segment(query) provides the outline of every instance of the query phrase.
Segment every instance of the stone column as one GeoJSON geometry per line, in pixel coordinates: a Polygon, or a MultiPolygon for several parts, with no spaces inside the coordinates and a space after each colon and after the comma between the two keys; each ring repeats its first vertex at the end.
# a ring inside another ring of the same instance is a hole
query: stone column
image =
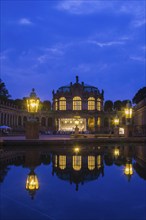
{"type": "Polygon", "coordinates": [[[26,139],[39,139],[39,122],[37,121],[32,121],[34,120],[30,121],[27,121],[26,124],[25,131],[25,135],[26,139]]]}

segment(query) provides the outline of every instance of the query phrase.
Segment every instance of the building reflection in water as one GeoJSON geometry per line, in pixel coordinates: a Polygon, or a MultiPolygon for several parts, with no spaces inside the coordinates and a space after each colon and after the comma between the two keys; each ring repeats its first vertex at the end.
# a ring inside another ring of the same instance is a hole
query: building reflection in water
{"type": "Polygon", "coordinates": [[[100,173],[103,177],[104,173],[103,158],[99,153],[99,151],[97,148],[95,151],[91,150],[87,151],[82,151],[79,147],[77,148],[73,148],[73,151],[71,151],[63,152],[66,154],[61,154],[60,152],[54,151],[52,154],[52,165],[53,169],[52,173],[57,175],[60,179],[68,181],[72,184],[74,183],[76,187],[75,187],[77,192],[80,184],[84,184],[84,182],[97,179],[100,175],[100,173]]]}
{"type": "MultiPolygon", "coordinates": [[[[32,199],[33,199],[36,193],[40,187],[39,181],[39,177],[37,174],[37,168],[42,164],[47,166],[52,162],[52,174],[57,176],[61,180],[67,181],[71,184],[75,184],[76,191],[79,191],[79,186],[87,182],[96,180],[100,178],[104,177],[104,172],[105,166],[110,166],[114,165],[123,167],[124,176],[130,181],[132,176],[135,172],[142,178],[146,181],[146,147],[144,146],[127,145],[119,146],[97,146],[93,147],[87,146],[81,146],[83,147],[76,146],[73,148],[69,147],[49,148],[36,148],[19,149],[15,148],[3,149],[1,147],[0,162],[1,169],[0,174],[0,181],[3,182],[6,176],[9,171],[9,166],[12,165],[22,166],[30,170],[26,179],[26,183],[25,187],[28,191],[32,199]]],[[[120,168],[118,172],[121,172],[120,168]]]]}

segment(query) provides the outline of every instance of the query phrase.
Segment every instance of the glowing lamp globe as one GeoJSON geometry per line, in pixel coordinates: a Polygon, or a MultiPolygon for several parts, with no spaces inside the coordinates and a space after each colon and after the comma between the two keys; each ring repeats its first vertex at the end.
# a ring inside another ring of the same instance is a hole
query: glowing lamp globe
{"type": "Polygon", "coordinates": [[[126,163],[124,170],[124,174],[128,176],[134,175],[133,174],[133,170],[132,163],[126,163]]]}
{"type": "Polygon", "coordinates": [[[27,189],[32,197],[32,199],[34,195],[37,189],[38,191],[39,187],[39,184],[37,176],[33,170],[31,170],[27,177],[26,184],[26,191],[27,189]]]}
{"type": "Polygon", "coordinates": [[[35,92],[35,89],[32,89],[32,92],[30,93],[30,97],[29,97],[26,99],[27,103],[27,108],[28,112],[33,113],[39,112],[38,111],[40,100],[37,96],[35,92]]]}
{"type": "Polygon", "coordinates": [[[79,121],[77,120],[75,120],[75,125],[78,126],[79,125],[79,121]]]}
{"type": "Polygon", "coordinates": [[[120,152],[118,148],[115,148],[114,151],[114,156],[117,157],[120,155],[120,152]]]}
{"type": "Polygon", "coordinates": [[[114,119],[114,124],[115,126],[119,125],[119,119],[117,115],[116,116],[114,119]]]}
{"type": "Polygon", "coordinates": [[[75,149],[74,147],[74,152],[77,153],[81,152],[80,151],[80,148],[76,147],[75,149]]]}
{"type": "Polygon", "coordinates": [[[125,116],[127,119],[131,119],[132,117],[132,108],[130,103],[128,102],[126,105],[125,112],[125,116]]]}

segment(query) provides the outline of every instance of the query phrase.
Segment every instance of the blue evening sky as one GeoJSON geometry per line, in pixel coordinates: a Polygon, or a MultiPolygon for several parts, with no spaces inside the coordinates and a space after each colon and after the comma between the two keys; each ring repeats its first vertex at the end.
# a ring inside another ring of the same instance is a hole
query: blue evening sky
{"type": "Polygon", "coordinates": [[[105,91],[105,100],[110,99],[114,101],[118,99],[132,99],[136,92],[142,87],[146,85],[146,72],[145,74],[146,52],[146,2],[143,0],[138,0],[134,1],[130,0],[100,0],[102,1],[94,0],[54,0],[50,1],[40,0],[25,1],[1,0],[1,51],[0,55],[1,67],[1,79],[5,82],[6,86],[13,98],[22,98],[29,95],[30,91],[34,87],[41,100],[52,99],[52,90],[57,90],[60,86],[68,84],[75,81],[75,76],[78,75],[80,82],[84,81],[87,84],[95,86],[105,91]]]}

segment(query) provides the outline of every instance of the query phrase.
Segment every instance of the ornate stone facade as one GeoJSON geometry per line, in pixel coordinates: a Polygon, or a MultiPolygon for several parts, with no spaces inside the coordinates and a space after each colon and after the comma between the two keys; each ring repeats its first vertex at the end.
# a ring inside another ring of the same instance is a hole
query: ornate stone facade
{"type": "MultiPolygon", "coordinates": [[[[109,133],[114,133],[114,124],[113,122],[116,115],[118,116],[119,120],[119,127],[124,129],[125,123],[125,115],[124,110],[120,111],[104,112],[103,107],[104,98],[104,94],[103,90],[101,91],[96,87],[88,85],[83,82],[80,83],[77,75],[75,83],[70,83],[69,85],[60,87],[57,91],[53,91],[53,96],[52,109],[49,111],[40,111],[34,115],[40,123],[40,131],[47,131],[74,132],[76,127],[78,127],[80,132],[84,132],[109,133]]],[[[23,109],[19,109],[17,106],[13,106],[8,103],[0,101],[0,125],[6,125],[12,127],[14,131],[25,131],[25,122],[29,120],[30,116],[30,113],[23,109]]],[[[142,132],[145,136],[146,118],[146,100],[142,100],[134,109],[134,118],[133,122],[134,126],[134,134],[142,132]]]]}
{"type": "Polygon", "coordinates": [[[134,108],[134,135],[137,136],[146,136],[146,98],[144,99],[137,104],[134,108]]]}

